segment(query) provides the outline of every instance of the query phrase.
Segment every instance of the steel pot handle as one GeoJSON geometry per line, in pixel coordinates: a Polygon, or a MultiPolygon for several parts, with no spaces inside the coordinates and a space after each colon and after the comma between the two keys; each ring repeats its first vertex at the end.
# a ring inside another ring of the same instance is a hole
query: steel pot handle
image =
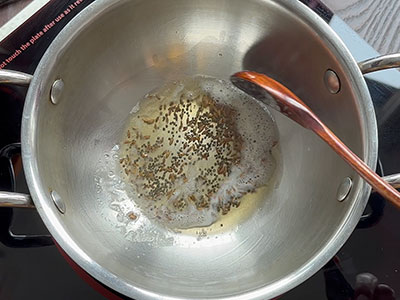
{"type": "MultiPolygon", "coordinates": [[[[34,208],[34,205],[30,195],[14,192],[0,191],[0,207],[17,208],[34,208]]],[[[21,143],[15,143],[6,146],[0,150],[0,159],[6,159],[8,162],[8,169],[10,177],[11,177],[10,190],[14,191],[16,187],[15,186],[15,174],[13,165],[11,160],[13,156],[21,152],[21,143]]]]}
{"type": "Polygon", "coordinates": [[[398,174],[389,175],[382,178],[385,180],[395,188],[398,189],[400,188],[400,173],[398,174]]]}
{"type": "MultiPolygon", "coordinates": [[[[369,59],[368,59],[358,63],[359,68],[363,75],[365,74],[377,71],[389,69],[394,68],[400,68],[400,53],[395,53],[393,54],[384,55],[369,59]]],[[[400,188],[400,173],[383,177],[383,179],[393,186],[395,188],[400,188]]]]}
{"type": "Polygon", "coordinates": [[[17,71],[7,70],[0,70],[0,84],[12,84],[22,86],[29,86],[33,76],[32,75],[17,71]]]}
{"type": "MultiPolygon", "coordinates": [[[[54,244],[50,235],[27,235],[15,234],[11,231],[11,227],[13,214],[13,208],[34,208],[34,205],[30,195],[13,192],[0,191],[0,242],[4,244],[5,246],[15,248],[27,248],[49,246],[54,244]]],[[[21,86],[28,86],[32,79],[32,75],[16,71],[4,70],[0,70],[0,84],[11,84],[21,86]]],[[[15,174],[12,162],[11,160],[13,156],[21,153],[21,147],[20,143],[8,145],[0,150],[0,159],[7,159],[9,175],[11,177],[10,188],[11,191],[15,191],[15,174]]]]}
{"type": "MultiPolygon", "coordinates": [[[[16,207],[33,208],[34,206],[31,197],[28,195],[12,192],[0,192],[0,207],[16,207]]],[[[21,86],[29,86],[32,79],[32,75],[16,71],[8,70],[0,70],[0,84],[11,84],[21,86]]],[[[6,158],[10,160],[12,156],[20,151],[16,143],[11,145],[7,146],[0,151],[0,157],[6,158]]],[[[14,170],[10,161],[10,172],[14,177],[14,170]]],[[[14,189],[14,187],[11,188],[14,189]]]]}
{"type": "Polygon", "coordinates": [[[30,196],[30,195],[20,193],[12,192],[0,192],[0,207],[4,207],[27,208],[34,208],[34,205],[30,196]]]}
{"type": "MultiPolygon", "coordinates": [[[[20,235],[14,234],[11,230],[13,212],[12,208],[34,208],[34,205],[30,196],[29,195],[12,192],[0,192],[0,242],[8,247],[19,248],[41,247],[45,246],[54,245],[51,236],[47,235],[20,235]]],[[[0,159],[4,159],[8,165],[8,174],[5,175],[11,178],[9,189],[14,192],[15,188],[15,174],[12,162],[11,160],[13,156],[20,153],[21,146],[18,142],[14,144],[11,144],[5,147],[0,150],[0,159]]]]}
{"type": "MultiPolygon", "coordinates": [[[[28,208],[34,208],[34,205],[30,195],[13,192],[4,191],[0,191],[0,207],[5,207],[28,208]]],[[[8,165],[9,173],[11,177],[11,190],[14,191],[15,189],[15,174],[12,162],[11,160],[13,156],[20,153],[21,146],[18,142],[14,144],[11,144],[6,146],[0,150],[0,159],[8,159],[8,165]]]]}
{"type": "Polygon", "coordinates": [[[371,59],[368,59],[359,63],[358,64],[359,67],[362,73],[365,74],[377,71],[393,68],[400,68],[400,53],[394,53],[396,54],[391,54],[379,56],[371,59]]]}
{"type": "MultiPolygon", "coordinates": [[[[394,53],[396,54],[383,55],[357,63],[362,74],[367,74],[372,72],[394,68],[400,68],[400,53],[394,53]]],[[[371,212],[363,215],[358,223],[357,228],[367,228],[373,226],[382,217],[385,204],[385,200],[377,193],[373,193],[368,204],[371,210],[371,212]]],[[[382,178],[394,187],[394,188],[399,189],[400,187],[400,173],[398,174],[389,175],[382,178]]]]}

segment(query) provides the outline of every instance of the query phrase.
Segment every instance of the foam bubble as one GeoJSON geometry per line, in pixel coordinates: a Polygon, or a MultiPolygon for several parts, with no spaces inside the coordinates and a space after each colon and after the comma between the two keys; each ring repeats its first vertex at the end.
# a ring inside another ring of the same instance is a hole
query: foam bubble
{"type": "MultiPolygon", "coordinates": [[[[207,208],[199,209],[189,202],[183,210],[172,209],[170,204],[177,200],[189,197],[195,193],[200,193],[200,188],[206,184],[196,177],[198,165],[186,169],[186,180],[178,179],[174,183],[173,192],[164,203],[164,205],[155,205],[151,201],[142,199],[142,188],[143,182],[139,181],[132,183],[134,192],[131,196],[132,200],[139,206],[148,218],[158,220],[172,228],[184,229],[194,227],[208,226],[216,222],[221,214],[221,207],[227,207],[234,203],[239,204],[243,196],[249,193],[256,193],[260,187],[267,185],[273,175],[276,168],[276,162],[271,152],[272,148],[277,144],[278,134],[275,123],[266,106],[241,91],[228,82],[210,77],[196,76],[196,77],[168,84],[150,93],[136,106],[141,108],[133,114],[133,120],[136,120],[136,113],[152,114],[157,111],[160,103],[178,102],[183,97],[190,100],[195,100],[200,96],[206,94],[219,104],[228,106],[236,110],[236,128],[242,140],[241,156],[240,163],[233,166],[229,174],[219,185],[218,191],[211,196],[210,204],[207,208]]],[[[174,151],[173,147],[178,148],[183,146],[181,141],[177,140],[174,144],[170,146],[169,150],[174,151]]],[[[141,154],[136,150],[130,150],[130,155],[137,156],[141,154]]],[[[126,153],[122,147],[120,157],[125,157],[126,153]]],[[[153,136],[159,133],[153,131],[153,136]]]]}

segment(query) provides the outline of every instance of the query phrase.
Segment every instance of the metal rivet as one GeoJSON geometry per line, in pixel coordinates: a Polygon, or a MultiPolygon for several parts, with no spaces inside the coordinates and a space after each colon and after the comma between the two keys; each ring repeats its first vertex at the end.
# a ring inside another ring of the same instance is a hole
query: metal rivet
{"type": "Polygon", "coordinates": [[[326,86],[330,93],[335,94],[336,94],[340,91],[341,87],[341,83],[339,78],[337,74],[332,70],[328,69],[325,73],[324,77],[324,81],[326,86]]]}
{"type": "Polygon", "coordinates": [[[60,196],[55,190],[51,191],[51,197],[55,205],[59,211],[60,213],[65,214],[66,210],[65,204],[60,196]]]}
{"type": "Polygon", "coordinates": [[[50,99],[53,104],[58,104],[60,100],[64,87],[64,83],[62,79],[57,79],[53,84],[50,93],[50,99]]]}
{"type": "Polygon", "coordinates": [[[340,201],[340,202],[345,200],[349,194],[352,188],[353,184],[352,179],[349,177],[345,177],[342,181],[337,191],[337,200],[340,201]]]}

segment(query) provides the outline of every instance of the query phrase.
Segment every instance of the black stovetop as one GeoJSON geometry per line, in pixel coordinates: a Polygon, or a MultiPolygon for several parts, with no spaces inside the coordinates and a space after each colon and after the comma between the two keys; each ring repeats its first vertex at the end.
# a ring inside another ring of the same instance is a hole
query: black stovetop
{"type": "MultiPolygon", "coordinates": [[[[311,278],[280,298],[285,300],[298,299],[327,299],[331,300],[368,299],[380,300],[395,299],[391,294],[393,290],[400,294],[400,225],[400,212],[379,196],[374,195],[370,198],[365,217],[361,219],[357,228],[340,251],[327,265],[311,278]],[[375,296],[357,297],[360,293],[366,295],[375,287],[375,296]]],[[[1,208],[0,213],[0,300],[45,299],[106,299],[94,290],[73,271],[54,245],[50,246],[36,247],[51,242],[48,236],[43,236],[39,239],[11,239],[8,233],[8,223],[12,222],[12,231],[16,233],[49,235],[36,210],[1,208]]],[[[54,26],[47,33],[9,62],[7,61],[20,46],[28,41],[47,24],[56,19],[65,8],[76,1],[60,0],[53,0],[12,34],[0,43],[0,63],[7,62],[6,68],[32,73],[47,47],[57,34],[73,16],[95,0],[83,0],[81,4],[54,26]]],[[[377,113],[380,139],[379,156],[383,173],[388,174],[400,172],[400,90],[386,84],[398,78],[388,78],[394,74],[386,71],[387,79],[384,84],[375,80],[367,80],[377,113]]],[[[26,89],[9,86],[0,86],[0,149],[9,144],[20,142],[20,122],[26,89]]],[[[0,159],[0,190],[12,189],[7,162],[0,159]]],[[[315,0],[302,0],[320,14],[328,22],[337,17],[332,15],[328,9],[315,0]]],[[[20,192],[28,192],[22,170],[16,177],[16,189],[20,192]]],[[[370,50],[366,44],[361,43],[356,47],[350,47],[355,57],[359,57],[370,50]]],[[[345,40],[351,40],[341,28],[339,35],[345,40]]],[[[21,169],[18,161],[14,159],[17,170],[21,169]]]]}

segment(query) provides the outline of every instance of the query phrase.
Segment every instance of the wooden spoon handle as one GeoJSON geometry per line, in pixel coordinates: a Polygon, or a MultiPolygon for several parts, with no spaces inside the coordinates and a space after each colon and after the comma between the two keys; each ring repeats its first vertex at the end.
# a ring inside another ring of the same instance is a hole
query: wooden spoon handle
{"type": "Polygon", "coordinates": [[[239,88],[283,114],[305,128],[313,131],[327,143],[363,178],[379,193],[399,208],[400,208],[400,193],[372,170],[356,155],[327,127],[323,123],[312,111],[307,105],[285,86],[266,75],[250,71],[244,71],[234,74],[231,78],[232,82],[239,88]]]}
{"type": "Polygon", "coordinates": [[[377,192],[390,201],[400,209],[400,194],[398,191],[372,170],[356,155],[328,128],[321,122],[319,129],[315,130],[315,133],[319,136],[335,150],[352,168],[374,188],[376,192],[377,192]]]}

